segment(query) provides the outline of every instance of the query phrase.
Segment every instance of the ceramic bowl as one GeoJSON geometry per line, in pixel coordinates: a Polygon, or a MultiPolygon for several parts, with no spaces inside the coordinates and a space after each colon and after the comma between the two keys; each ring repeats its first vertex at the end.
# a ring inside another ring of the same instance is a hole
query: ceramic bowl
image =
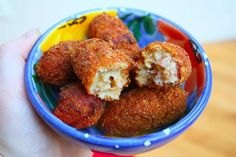
{"type": "Polygon", "coordinates": [[[212,74],[208,57],[198,42],[188,32],[178,25],[167,19],[153,13],[136,9],[126,8],[115,7],[111,8],[100,8],[81,12],[68,17],[55,24],[44,33],[37,41],[33,47],[28,57],[25,69],[25,85],[28,96],[34,108],[42,119],[54,130],[61,135],[86,148],[96,151],[117,154],[135,154],[157,148],[169,142],[185,131],[188,127],[192,125],[201,114],[205,107],[211,94],[212,82],[212,74]],[[153,133],[147,134],[142,136],[126,138],[117,138],[104,136],[101,132],[94,127],[91,127],[87,129],[76,129],[62,122],[61,120],[54,116],[52,112],[56,105],[56,100],[58,96],[59,89],[44,83],[37,79],[35,73],[34,66],[41,56],[43,52],[53,45],[64,40],[79,40],[86,39],[88,25],[95,16],[102,13],[102,11],[114,16],[117,16],[124,21],[133,33],[139,44],[142,48],[152,41],[165,41],[174,43],[179,45],[186,50],[190,57],[192,65],[192,73],[188,80],[183,84],[183,88],[190,93],[187,100],[187,110],[184,117],[182,117],[179,121],[164,128],[157,130],[153,133]]]}

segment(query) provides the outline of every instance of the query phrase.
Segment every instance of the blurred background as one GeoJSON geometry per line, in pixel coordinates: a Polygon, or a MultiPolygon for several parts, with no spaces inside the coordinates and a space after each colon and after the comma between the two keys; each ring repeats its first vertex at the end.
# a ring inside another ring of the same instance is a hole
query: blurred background
{"type": "Polygon", "coordinates": [[[172,142],[162,147],[152,151],[137,155],[139,157],[157,157],[155,156],[168,157],[179,156],[183,157],[187,156],[196,157],[202,156],[211,157],[236,157],[236,103],[236,95],[234,91],[236,88],[236,73],[234,72],[236,67],[236,0],[180,0],[176,1],[158,0],[122,0],[118,1],[104,0],[83,1],[75,0],[42,0],[38,1],[26,0],[0,0],[0,44],[18,37],[23,33],[32,28],[38,28],[43,32],[52,25],[63,18],[78,12],[89,9],[110,6],[117,6],[137,8],[155,13],[165,17],[175,22],[180,25],[193,35],[202,45],[210,59],[213,72],[213,88],[211,97],[207,107],[196,123],[182,135],[172,142]]]}
{"type": "Polygon", "coordinates": [[[118,1],[104,0],[95,0],[91,1],[73,0],[68,1],[64,0],[42,0],[38,1],[26,0],[0,0],[0,43],[15,38],[31,28],[38,27],[43,32],[58,21],[63,18],[84,10],[101,7],[110,6],[115,6],[132,7],[150,11],[168,18],[179,24],[189,31],[195,38],[201,42],[206,42],[219,41],[233,39],[236,37],[236,0],[180,0],[176,1],[160,0],[122,0],[118,1]]]}

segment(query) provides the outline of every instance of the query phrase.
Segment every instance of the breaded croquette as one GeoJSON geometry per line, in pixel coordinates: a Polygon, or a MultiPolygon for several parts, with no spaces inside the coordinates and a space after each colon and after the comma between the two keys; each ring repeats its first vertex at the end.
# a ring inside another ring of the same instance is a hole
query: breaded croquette
{"type": "Polygon", "coordinates": [[[119,96],[123,88],[128,86],[130,80],[129,77],[129,72],[133,65],[133,61],[128,56],[123,53],[115,53],[112,47],[112,44],[105,41],[101,39],[93,38],[86,40],[80,42],[75,52],[71,54],[72,65],[75,73],[82,81],[83,85],[89,94],[95,95],[104,100],[110,101],[119,99],[119,96]]]}
{"type": "Polygon", "coordinates": [[[36,73],[38,78],[43,81],[54,85],[63,85],[71,81],[75,77],[71,63],[70,57],[70,53],[74,50],[74,46],[79,42],[75,41],[63,41],[65,42],[60,42],[60,43],[51,47],[48,51],[44,52],[42,56],[36,65],[35,70],[36,73]]]}
{"type": "Polygon", "coordinates": [[[119,18],[103,13],[103,14],[96,16],[91,23],[90,23],[88,32],[88,36],[94,38],[99,38],[109,42],[112,42],[114,44],[114,48],[116,49],[120,49],[123,51],[130,57],[134,60],[137,60],[140,54],[140,48],[136,40],[133,35],[129,30],[127,27],[119,18]]]}
{"type": "Polygon", "coordinates": [[[148,86],[153,86],[176,85],[181,83],[187,80],[187,79],[191,73],[191,63],[188,55],[186,51],[177,45],[171,44],[172,43],[162,42],[164,43],[158,41],[151,43],[147,46],[141,51],[141,56],[138,62],[138,68],[136,71],[137,77],[136,75],[136,80],[137,84],[141,87],[148,86]]]}
{"type": "Polygon", "coordinates": [[[104,110],[104,102],[94,96],[88,95],[83,87],[80,83],[74,83],[67,85],[61,89],[59,97],[58,105],[54,111],[54,114],[61,120],[65,123],[76,128],[83,129],[81,128],[86,128],[92,125],[95,125],[102,114],[104,110]]]}
{"type": "Polygon", "coordinates": [[[130,91],[121,95],[120,100],[115,101],[108,104],[105,110],[103,115],[99,121],[98,124],[100,128],[104,133],[105,135],[112,136],[116,136],[125,137],[141,135],[145,133],[148,133],[174,122],[183,116],[186,108],[186,92],[179,87],[172,86],[170,87],[165,87],[161,89],[155,89],[141,88],[130,91]]]}

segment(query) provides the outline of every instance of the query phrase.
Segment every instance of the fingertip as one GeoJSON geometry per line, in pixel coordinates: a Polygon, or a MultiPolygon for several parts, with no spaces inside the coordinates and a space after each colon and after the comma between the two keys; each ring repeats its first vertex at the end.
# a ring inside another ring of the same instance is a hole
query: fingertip
{"type": "Polygon", "coordinates": [[[40,36],[40,32],[38,28],[33,28],[35,29],[32,29],[22,35],[22,38],[28,39],[32,39],[31,40],[33,39],[35,40],[40,36]]]}
{"type": "Polygon", "coordinates": [[[40,32],[39,29],[35,28],[36,29],[33,29],[27,32],[21,36],[19,40],[21,45],[20,46],[20,50],[21,48],[20,54],[23,58],[23,59],[27,60],[26,59],[30,50],[36,41],[39,37],[40,36],[40,32]]]}

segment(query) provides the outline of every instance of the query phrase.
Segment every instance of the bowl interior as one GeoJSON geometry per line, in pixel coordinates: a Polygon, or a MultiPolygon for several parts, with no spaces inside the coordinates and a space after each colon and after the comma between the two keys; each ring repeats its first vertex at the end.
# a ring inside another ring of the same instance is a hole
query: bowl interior
{"type": "MultiPolygon", "coordinates": [[[[40,99],[45,108],[49,111],[53,111],[56,106],[57,99],[59,91],[59,88],[46,84],[41,81],[37,79],[34,69],[34,65],[37,63],[43,52],[53,45],[61,41],[68,40],[82,40],[87,38],[87,29],[90,22],[95,16],[104,12],[114,16],[117,16],[124,21],[124,22],[133,33],[139,44],[142,48],[152,41],[164,41],[171,42],[177,44],[186,50],[190,57],[192,65],[192,73],[189,78],[182,86],[189,94],[187,101],[187,110],[185,114],[188,115],[192,110],[198,102],[206,83],[206,71],[205,67],[208,63],[203,60],[207,57],[203,53],[199,54],[199,49],[200,49],[190,35],[179,27],[177,28],[175,24],[165,19],[154,14],[142,11],[122,8],[122,9],[115,8],[113,9],[108,9],[101,11],[94,11],[86,12],[74,15],[63,20],[55,25],[46,32],[35,45],[33,53],[32,64],[30,65],[31,71],[31,79],[32,83],[37,94],[37,99],[40,99]]],[[[94,127],[91,127],[87,129],[79,130],[79,131],[88,133],[92,135],[103,136],[101,132],[94,127]]]]}

